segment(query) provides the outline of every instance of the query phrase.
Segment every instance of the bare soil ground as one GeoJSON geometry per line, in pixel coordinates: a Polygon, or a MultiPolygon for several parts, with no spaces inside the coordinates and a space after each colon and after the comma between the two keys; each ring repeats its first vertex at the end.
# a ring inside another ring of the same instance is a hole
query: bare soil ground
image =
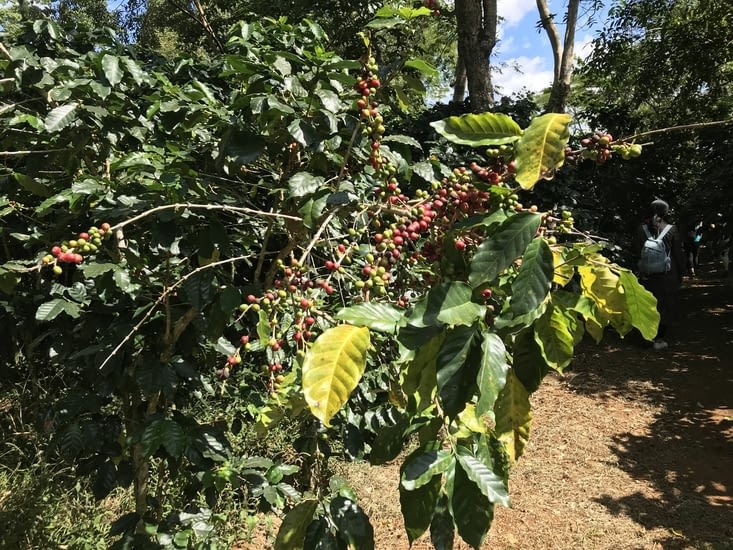
{"type": "MultiPolygon", "coordinates": [[[[685,281],[681,294],[681,322],[670,338],[670,349],[658,353],[634,334],[622,339],[609,335],[601,345],[583,344],[576,359],[563,376],[551,375],[533,397],[533,425],[528,448],[512,472],[510,484],[511,509],[499,508],[483,548],[527,550],[605,549],[714,550],[733,549],[733,281],[710,269],[697,279],[685,281]]],[[[409,547],[402,525],[397,491],[398,464],[379,467],[350,464],[344,471],[361,494],[360,502],[374,525],[378,550],[395,550],[409,547]]],[[[419,539],[412,547],[419,550],[433,548],[428,539],[419,539]]],[[[462,541],[455,544],[457,549],[469,548],[462,541]]]]}

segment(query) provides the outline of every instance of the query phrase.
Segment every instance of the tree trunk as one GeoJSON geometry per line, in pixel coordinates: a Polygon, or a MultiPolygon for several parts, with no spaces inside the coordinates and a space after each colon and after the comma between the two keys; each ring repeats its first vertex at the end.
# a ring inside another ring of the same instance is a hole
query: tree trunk
{"type": "Polygon", "coordinates": [[[458,54],[464,65],[468,89],[471,111],[480,112],[488,110],[493,106],[493,88],[490,69],[490,56],[496,43],[497,16],[497,0],[456,0],[455,7],[458,35],[458,54]]]}
{"type": "Polygon", "coordinates": [[[573,70],[574,41],[580,0],[569,0],[565,19],[566,23],[564,42],[560,43],[560,36],[549,9],[547,0],[536,0],[537,7],[540,15],[540,22],[547,35],[551,45],[553,54],[553,82],[546,110],[550,112],[564,112],[565,110],[572,80],[573,70]]]}
{"type": "Polygon", "coordinates": [[[463,102],[465,98],[466,86],[466,68],[461,57],[458,55],[455,72],[455,81],[453,87],[453,95],[452,102],[463,102]]]}

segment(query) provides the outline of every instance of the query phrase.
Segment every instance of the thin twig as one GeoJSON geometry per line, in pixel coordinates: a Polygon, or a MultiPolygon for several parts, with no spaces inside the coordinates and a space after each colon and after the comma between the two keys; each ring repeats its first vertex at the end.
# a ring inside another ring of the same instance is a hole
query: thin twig
{"type": "Polygon", "coordinates": [[[279,218],[302,222],[302,218],[294,216],[272,212],[266,212],[243,207],[237,207],[225,205],[208,204],[177,203],[173,204],[159,206],[146,211],[134,217],[113,226],[113,230],[122,228],[154,213],[165,210],[186,208],[190,209],[219,210],[227,212],[246,214],[257,216],[279,218]]]}
{"type": "Polygon", "coordinates": [[[48,153],[66,151],[66,148],[59,148],[57,149],[50,149],[31,151],[33,150],[13,151],[0,151],[0,157],[19,156],[34,154],[44,154],[48,153]]]}
{"type": "Polygon", "coordinates": [[[324,220],[314,235],[309,243],[304,250],[299,261],[299,265],[303,265],[311,251],[320,238],[320,237],[333,218],[334,218],[340,207],[337,207],[332,210],[324,220]]]}
{"type": "MultiPolygon", "coordinates": [[[[232,263],[246,259],[251,256],[239,256],[218,261],[197,268],[183,276],[175,283],[163,291],[143,317],[130,331],[106,358],[99,367],[101,371],[104,367],[137,332],[150,317],[156,309],[170,293],[191,277],[204,270],[232,263]]],[[[183,316],[188,317],[190,312],[183,316]]]]}
{"type": "Polygon", "coordinates": [[[645,137],[651,135],[666,133],[683,130],[694,130],[723,125],[733,124],[733,119],[729,119],[725,120],[715,121],[700,123],[688,124],[653,130],[643,132],[617,140],[620,141],[631,141],[641,137],[645,137]]]}

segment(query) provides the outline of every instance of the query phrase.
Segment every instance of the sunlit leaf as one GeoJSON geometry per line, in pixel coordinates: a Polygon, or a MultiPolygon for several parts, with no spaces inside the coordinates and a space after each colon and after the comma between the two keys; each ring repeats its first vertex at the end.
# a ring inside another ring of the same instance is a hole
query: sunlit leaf
{"type": "Polygon", "coordinates": [[[495,415],[496,421],[495,432],[504,445],[510,458],[514,462],[522,455],[528,441],[532,416],[528,392],[511,370],[505,386],[495,404],[495,415]]]}
{"type": "Polygon", "coordinates": [[[75,118],[74,113],[78,106],[77,104],[73,103],[59,106],[49,112],[44,122],[45,128],[47,132],[57,132],[63,129],[73,122],[75,118]]]}
{"type": "Polygon", "coordinates": [[[372,330],[388,333],[395,333],[398,325],[401,321],[405,312],[389,304],[373,302],[365,302],[360,304],[356,304],[342,309],[336,314],[336,318],[358,326],[365,326],[372,330]]]}
{"type": "Polygon", "coordinates": [[[481,243],[470,264],[469,282],[475,288],[486,282],[494,280],[502,271],[510,266],[516,259],[522,255],[529,244],[533,239],[541,222],[541,215],[532,213],[520,213],[510,217],[500,225],[495,233],[481,243]]]}
{"type": "Polygon", "coordinates": [[[365,369],[367,351],[370,345],[369,329],[350,325],[339,325],[326,331],[319,336],[308,351],[303,364],[303,391],[310,410],[322,422],[328,426],[332,418],[347,401],[351,393],[360,381],[365,369]]]}
{"type": "Polygon", "coordinates": [[[537,309],[546,298],[550,290],[554,272],[553,267],[553,258],[551,250],[545,240],[537,238],[533,240],[527,248],[522,258],[522,263],[517,277],[512,284],[512,295],[510,305],[512,312],[517,315],[525,314],[537,309]]]}
{"type": "Polygon", "coordinates": [[[458,116],[452,116],[442,120],[429,123],[438,133],[453,143],[477,147],[482,146],[507,144],[518,140],[522,134],[522,129],[510,116],[500,113],[484,113],[480,114],[466,114],[458,116]]]}
{"type": "Polygon", "coordinates": [[[293,507],[284,517],[276,538],[274,546],[275,550],[303,550],[307,529],[312,520],[318,504],[318,501],[314,499],[308,499],[300,502],[293,507]]]}
{"type": "Polygon", "coordinates": [[[565,154],[564,150],[570,136],[569,127],[571,116],[567,114],[553,113],[548,113],[533,119],[530,125],[516,145],[516,180],[523,189],[531,190],[540,179],[552,177],[556,169],[562,166],[565,154]]]}

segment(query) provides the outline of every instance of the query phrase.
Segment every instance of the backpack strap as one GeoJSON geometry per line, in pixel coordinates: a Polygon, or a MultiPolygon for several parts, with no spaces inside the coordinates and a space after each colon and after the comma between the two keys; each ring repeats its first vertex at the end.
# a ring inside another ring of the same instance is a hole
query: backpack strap
{"type": "Polygon", "coordinates": [[[663,238],[668,232],[672,227],[672,224],[667,224],[662,230],[657,237],[657,239],[663,239],[663,238]]]}
{"type": "Polygon", "coordinates": [[[646,235],[647,239],[652,238],[651,232],[650,232],[648,227],[646,223],[644,223],[643,222],[642,227],[646,235]]]}

